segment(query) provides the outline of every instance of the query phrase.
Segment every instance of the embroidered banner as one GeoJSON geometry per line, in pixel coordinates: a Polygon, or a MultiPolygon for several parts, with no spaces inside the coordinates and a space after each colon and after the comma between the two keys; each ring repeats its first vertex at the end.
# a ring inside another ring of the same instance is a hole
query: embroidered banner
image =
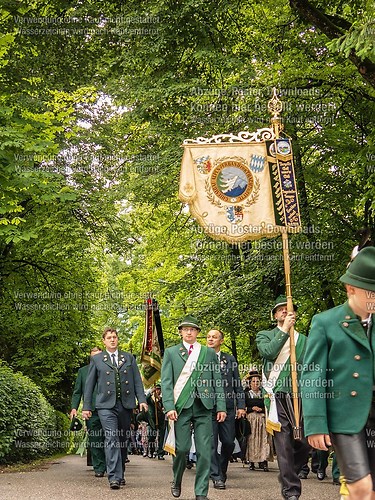
{"type": "Polygon", "coordinates": [[[187,203],[192,214],[207,234],[216,239],[222,239],[232,243],[247,240],[254,240],[264,237],[275,237],[283,231],[298,232],[301,226],[294,172],[291,142],[287,139],[251,143],[185,144],[182,162],[179,195],[180,200],[187,203]]]}
{"type": "Polygon", "coordinates": [[[141,357],[141,364],[142,362],[141,372],[143,384],[147,388],[151,386],[160,378],[162,358],[164,347],[157,300],[149,298],[146,301],[146,313],[145,332],[143,342],[141,357]]]}
{"type": "Polygon", "coordinates": [[[267,160],[270,166],[270,175],[272,186],[272,190],[274,207],[276,207],[275,214],[276,223],[278,226],[297,227],[301,226],[297,191],[294,170],[291,141],[287,139],[276,139],[276,141],[266,141],[267,151],[267,160]]]}

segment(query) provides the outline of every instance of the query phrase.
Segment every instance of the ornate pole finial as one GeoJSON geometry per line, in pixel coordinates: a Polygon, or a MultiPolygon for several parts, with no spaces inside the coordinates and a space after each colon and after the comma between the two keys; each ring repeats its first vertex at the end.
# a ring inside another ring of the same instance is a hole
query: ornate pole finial
{"type": "Polygon", "coordinates": [[[281,119],[280,114],[283,108],[283,104],[278,97],[276,87],[273,87],[273,95],[271,99],[268,103],[268,111],[273,115],[271,118],[271,124],[275,134],[276,138],[278,138],[283,127],[281,123],[281,119]]]}
{"type": "Polygon", "coordinates": [[[272,98],[268,103],[268,109],[271,114],[273,114],[273,118],[278,118],[278,117],[282,110],[283,106],[277,95],[277,91],[275,86],[273,89],[273,94],[272,98]]]}

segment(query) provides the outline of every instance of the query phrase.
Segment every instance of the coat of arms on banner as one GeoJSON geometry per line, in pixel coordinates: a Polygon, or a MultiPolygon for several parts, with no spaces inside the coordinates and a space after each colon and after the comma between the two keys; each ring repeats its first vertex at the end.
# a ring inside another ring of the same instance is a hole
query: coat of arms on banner
{"type": "Polygon", "coordinates": [[[227,220],[232,223],[235,223],[242,222],[243,218],[243,210],[241,206],[231,206],[227,208],[227,220]]]}
{"type": "Polygon", "coordinates": [[[277,140],[259,141],[252,143],[222,143],[186,144],[182,162],[179,197],[183,201],[188,203],[191,213],[210,236],[232,242],[276,236],[286,227],[297,232],[300,226],[297,195],[295,185],[290,139],[277,140]]]}
{"type": "Polygon", "coordinates": [[[209,173],[212,167],[210,159],[208,156],[203,156],[198,158],[197,158],[194,160],[198,170],[201,173],[209,173]]]}

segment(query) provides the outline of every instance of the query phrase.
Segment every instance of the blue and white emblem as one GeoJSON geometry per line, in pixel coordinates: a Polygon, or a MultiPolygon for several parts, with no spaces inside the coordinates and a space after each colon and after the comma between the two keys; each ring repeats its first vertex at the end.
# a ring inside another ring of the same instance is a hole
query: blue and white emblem
{"type": "Polygon", "coordinates": [[[265,162],[265,157],[260,155],[255,155],[253,154],[250,159],[249,168],[254,172],[261,172],[264,170],[265,162]]]}

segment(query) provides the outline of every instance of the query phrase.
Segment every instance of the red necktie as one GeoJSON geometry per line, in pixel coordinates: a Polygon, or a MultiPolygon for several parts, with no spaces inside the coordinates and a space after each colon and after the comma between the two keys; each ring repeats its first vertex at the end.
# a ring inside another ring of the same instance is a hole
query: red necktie
{"type": "Polygon", "coordinates": [[[193,349],[193,345],[192,343],[189,347],[188,355],[190,355],[193,349]]]}

